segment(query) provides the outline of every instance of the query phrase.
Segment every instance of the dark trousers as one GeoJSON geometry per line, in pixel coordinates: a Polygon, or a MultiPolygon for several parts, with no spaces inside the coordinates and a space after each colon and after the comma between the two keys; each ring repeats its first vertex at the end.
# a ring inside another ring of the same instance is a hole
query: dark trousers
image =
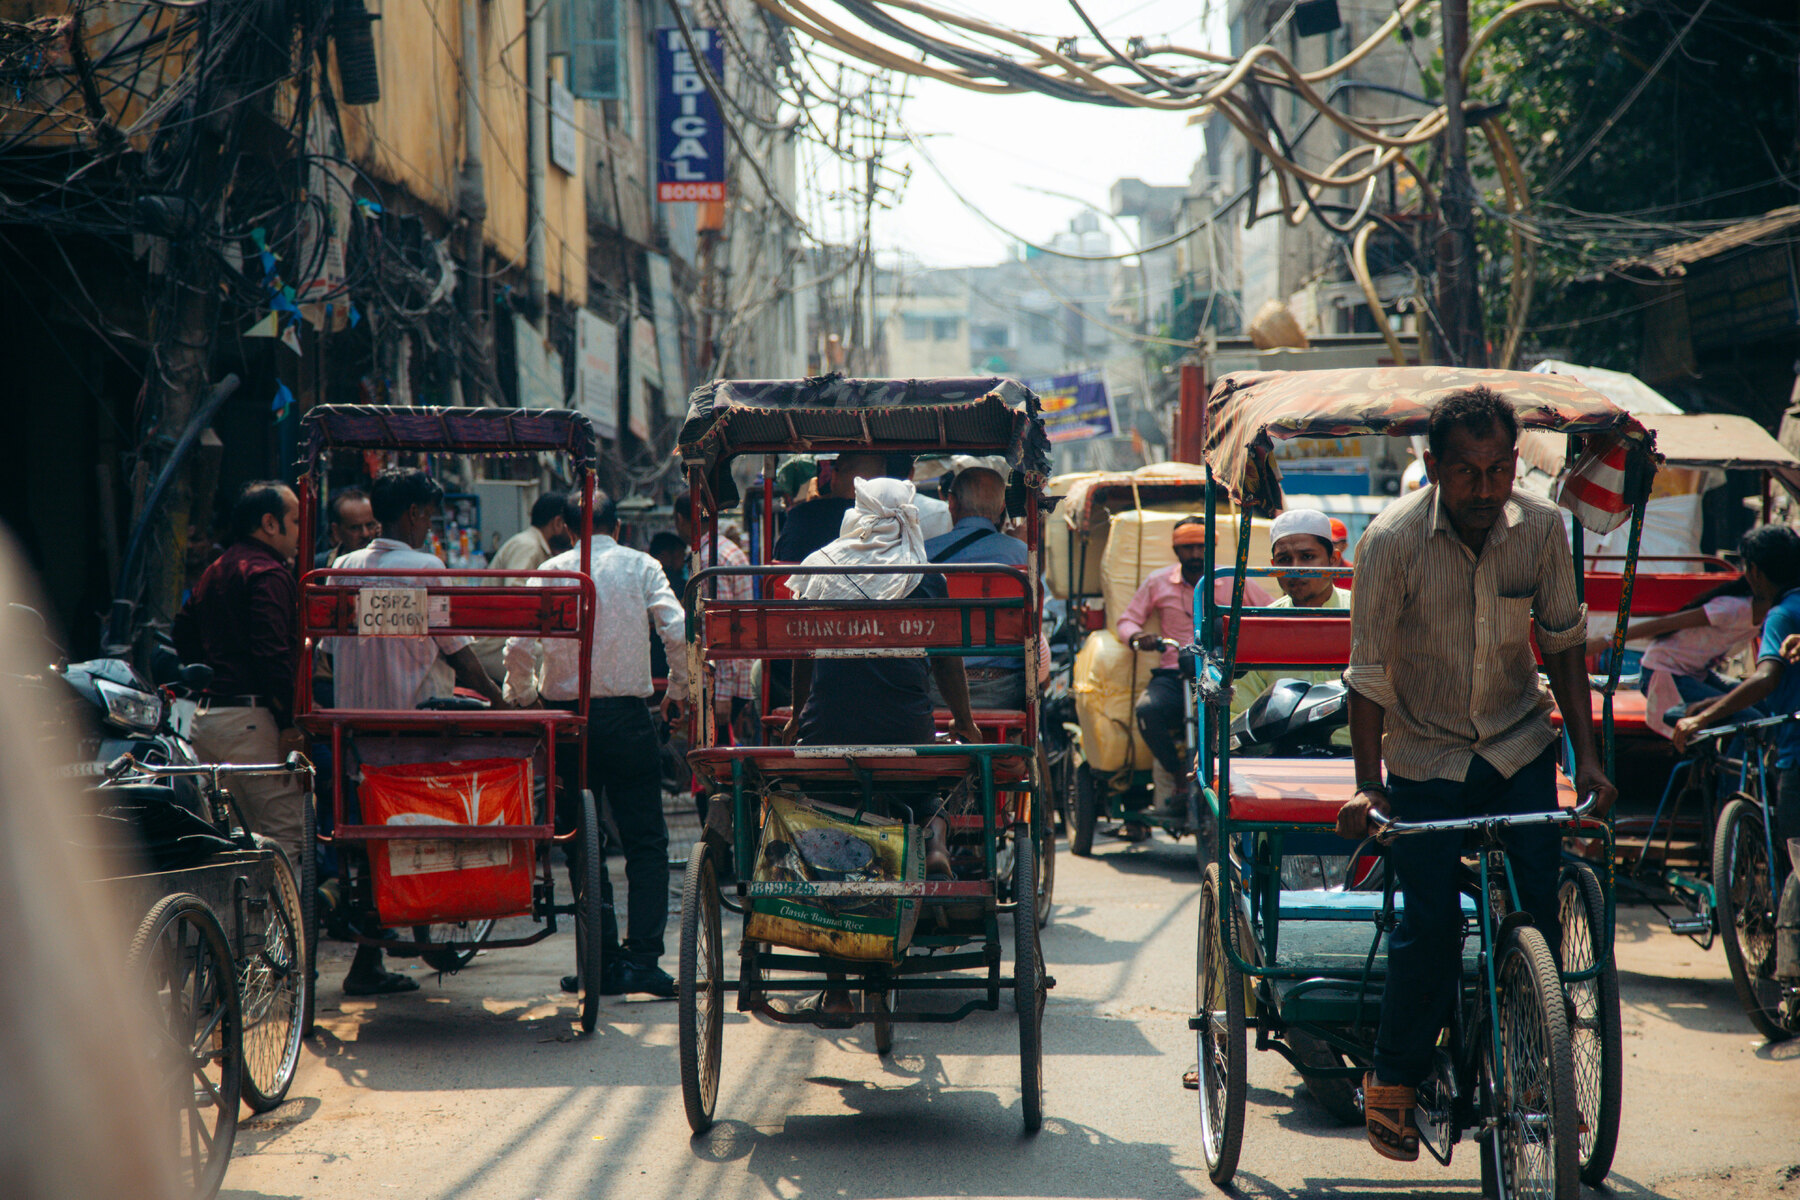
{"type": "MultiPolygon", "coordinates": [[[[1417,1086],[1431,1070],[1434,1047],[1457,1002],[1461,976],[1463,918],[1459,899],[1460,855],[1465,834],[1452,832],[1400,835],[1387,847],[1387,859],[1404,897],[1404,911],[1391,937],[1374,1066],[1380,1083],[1417,1086]]],[[[1551,811],[1555,806],[1556,745],[1508,779],[1477,755],[1463,781],[1440,779],[1417,781],[1390,775],[1388,783],[1393,818],[1406,822],[1551,811]]],[[[1504,836],[1520,904],[1545,937],[1553,954],[1561,955],[1558,893],[1561,829],[1555,825],[1508,830],[1504,836]]]]}
{"type": "MultiPolygon", "coordinates": [[[[635,697],[610,697],[591,700],[587,743],[588,785],[599,805],[603,798],[610,808],[624,852],[629,904],[625,953],[651,965],[663,954],[668,910],[668,832],[663,808],[658,738],[646,700],[635,697]]],[[[557,825],[563,829],[574,827],[580,810],[573,758],[558,762],[562,785],[558,790],[557,825]]],[[[606,835],[603,827],[600,871],[604,909],[601,936],[608,950],[620,945],[612,886],[605,860],[606,835]]],[[[569,857],[572,885],[582,869],[579,845],[573,843],[569,857]]],[[[573,704],[555,703],[555,707],[574,708],[573,704]]]]}
{"type": "Polygon", "coordinates": [[[1184,683],[1178,670],[1157,668],[1153,670],[1145,689],[1136,702],[1135,713],[1140,732],[1158,762],[1174,776],[1178,786],[1188,773],[1188,767],[1181,761],[1179,741],[1186,736],[1184,683]]]}

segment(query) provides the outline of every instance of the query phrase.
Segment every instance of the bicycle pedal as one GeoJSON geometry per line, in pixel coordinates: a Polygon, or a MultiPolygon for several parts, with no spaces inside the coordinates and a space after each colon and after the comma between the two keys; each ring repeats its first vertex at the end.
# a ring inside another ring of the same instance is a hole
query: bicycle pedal
{"type": "Polygon", "coordinates": [[[1693,917],[1681,918],[1671,917],[1666,920],[1671,933],[1686,936],[1703,935],[1711,930],[1711,920],[1704,917],[1693,917]]]}

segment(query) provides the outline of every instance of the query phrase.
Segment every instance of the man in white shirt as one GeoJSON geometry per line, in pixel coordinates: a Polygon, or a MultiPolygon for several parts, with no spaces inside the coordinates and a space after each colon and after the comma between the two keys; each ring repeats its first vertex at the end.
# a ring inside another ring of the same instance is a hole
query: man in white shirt
{"type": "MultiPolygon", "coordinates": [[[[604,972],[601,994],[647,993],[670,998],[676,994],[675,982],[660,966],[668,907],[668,832],[662,805],[659,738],[648,705],[653,689],[645,613],[666,648],[670,669],[662,715],[676,720],[689,685],[684,613],[656,559],[616,542],[618,520],[615,502],[603,492],[595,492],[591,559],[584,567],[596,585],[597,603],[592,653],[587,744],[589,784],[597,799],[607,799],[624,848],[628,886],[628,936],[620,946],[609,875],[602,857],[604,972]]],[[[516,705],[576,708],[580,646],[574,640],[515,637],[507,641],[505,694],[516,705]]],[[[558,790],[559,827],[572,827],[577,801],[570,776],[558,790]]],[[[543,571],[584,570],[579,547],[542,563],[543,571]]],[[[566,515],[571,532],[579,531],[580,501],[572,497],[566,515]]],[[[576,976],[563,978],[564,991],[579,990],[576,976]]],[[[572,879],[581,864],[571,859],[572,879]]]]}
{"type": "MultiPolygon", "coordinates": [[[[346,709],[411,710],[430,700],[449,698],[459,683],[499,706],[503,695],[481,666],[467,636],[368,636],[331,638],[336,708],[346,709]]],[[[443,498],[443,488],[422,470],[390,467],[376,478],[371,489],[371,505],[384,533],[361,550],[346,555],[335,565],[342,570],[370,570],[371,577],[344,582],[407,587],[425,586],[419,578],[376,578],[378,571],[444,571],[444,563],[423,549],[443,498]]]]}
{"type": "MultiPolygon", "coordinates": [[[[361,636],[327,639],[327,648],[333,658],[334,708],[412,710],[427,700],[451,697],[457,683],[476,691],[497,706],[504,702],[500,690],[482,669],[466,637],[361,636]]],[[[370,490],[370,504],[384,534],[338,560],[336,567],[348,570],[392,571],[445,570],[442,561],[422,550],[443,498],[443,488],[422,470],[392,467],[376,477],[370,490]]],[[[344,985],[348,995],[376,995],[415,990],[418,983],[409,976],[384,971],[379,947],[359,946],[344,985]]],[[[370,577],[338,580],[368,586],[425,587],[417,577],[370,577]]]]}

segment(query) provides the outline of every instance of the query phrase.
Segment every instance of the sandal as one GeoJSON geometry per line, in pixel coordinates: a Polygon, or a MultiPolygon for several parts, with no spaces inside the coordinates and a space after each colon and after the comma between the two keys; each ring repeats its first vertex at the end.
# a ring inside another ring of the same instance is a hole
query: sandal
{"type": "Polygon", "coordinates": [[[1199,1071],[1197,1065],[1184,1072],[1182,1079],[1183,1087],[1189,1090],[1199,1090],[1199,1071]]]}
{"type": "Polygon", "coordinates": [[[1419,1133],[1413,1118],[1416,1096],[1415,1088],[1402,1085],[1382,1085],[1377,1083],[1373,1072],[1367,1072],[1363,1082],[1363,1097],[1368,1142],[1384,1157],[1399,1162],[1415,1162],[1419,1156],[1419,1133]]]}
{"type": "MultiPolygon", "coordinates": [[[[854,1005],[839,1011],[827,1007],[827,993],[822,991],[810,995],[795,1003],[787,1011],[788,1016],[807,1020],[821,1028],[834,1029],[853,1029],[856,1023],[854,1005]]],[[[846,993],[844,999],[848,1004],[848,998],[846,993]]]]}

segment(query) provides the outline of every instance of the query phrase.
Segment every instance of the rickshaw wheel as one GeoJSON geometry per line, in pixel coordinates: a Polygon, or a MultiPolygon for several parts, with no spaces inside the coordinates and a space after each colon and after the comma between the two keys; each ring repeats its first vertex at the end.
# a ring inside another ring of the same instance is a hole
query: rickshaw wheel
{"type": "Polygon", "coordinates": [[[272,852],[272,885],[266,897],[252,897],[266,906],[247,912],[262,940],[261,948],[238,964],[240,1003],[243,1020],[243,1098],[253,1112],[263,1113],[281,1104],[297,1071],[312,983],[305,953],[301,894],[289,858],[278,843],[257,834],[258,848],[272,852]]]}
{"type": "Polygon", "coordinates": [[[1492,1083],[1497,1102],[1499,1164],[1508,1198],[1542,1197],[1546,1200],[1575,1200],[1579,1195],[1576,1095],[1562,987],[1556,963],[1541,932],[1528,925],[1513,928],[1502,945],[1495,975],[1495,997],[1501,1055],[1492,1083]]]}
{"type": "Polygon", "coordinates": [[[581,887],[575,898],[575,920],[577,971],[580,988],[580,1024],[583,1032],[592,1032],[598,1023],[604,966],[602,874],[603,869],[601,837],[598,809],[592,792],[584,789],[581,795],[578,837],[581,859],[581,887]]]}
{"type": "Polygon", "coordinates": [[[479,952],[479,944],[486,941],[496,923],[493,919],[413,926],[414,940],[421,942],[444,943],[452,942],[475,943],[463,949],[448,945],[436,945],[422,952],[420,957],[427,965],[442,973],[459,971],[470,964],[479,952]]]}
{"type": "Polygon", "coordinates": [[[1038,866],[1035,895],[1035,908],[1037,924],[1040,929],[1048,924],[1052,916],[1056,850],[1056,831],[1048,800],[1048,775],[1040,769],[1042,758],[1035,753],[1028,761],[1030,774],[1036,789],[1029,799],[1038,820],[1041,830],[1038,842],[1038,866]]]}
{"type": "Polygon", "coordinates": [[[1221,877],[1217,862],[1207,865],[1203,881],[1198,925],[1196,1010],[1201,1026],[1197,1031],[1198,1094],[1203,1152],[1211,1180],[1223,1188],[1235,1175],[1242,1142],[1246,1088],[1246,1028],[1243,978],[1224,953],[1221,919],[1221,877]]]}
{"type": "Polygon", "coordinates": [[[132,942],[127,961],[132,977],[142,982],[150,1012],[153,1066],[169,1107],[162,1116],[178,1147],[180,1177],[192,1197],[209,1200],[218,1190],[230,1158],[237,1127],[243,1075],[242,1016],[236,972],[226,934],[211,908],[200,897],[180,892],[160,900],[143,919],[132,942]]]}
{"type": "Polygon", "coordinates": [[[315,1019],[318,931],[318,856],[316,803],[317,791],[309,788],[304,794],[302,809],[301,861],[296,865],[307,978],[301,1021],[302,1038],[310,1036],[315,1028],[315,1019]]]}
{"type": "Polygon", "coordinates": [[[1797,1032],[1784,1025],[1780,1017],[1781,991],[1773,976],[1777,892],[1764,838],[1761,806],[1746,796],[1734,797],[1721,812],[1713,847],[1712,880],[1717,899],[1716,916],[1733,985],[1752,1026],[1770,1043],[1785,1041],[1797,1032]]]}
{"type": "Polygon", "coordinates": [[[723,1015],[723,996],[720,900],[716,872],[708,845],[703,841],[695,844],[689,858],[683,882],[678,980],[678,1056],[684,1106],[691,1131],[698,1136],[712,1126],[720,1070],[723,1015]]]}
{"type": "MultiPolygon", "coordinates": [[[[1014,972],[1015,980],[1015,1005],[1019,1022],[1023,1119],[1026,1133],[1036,1133],[1042,1126],[1042,1024],[1047,988],[1036,918],[1015,907],[1014,918],[1015,940],[1014,972]]],[[[1027,826],[1015,826],[1014,895],[1021,897],[1037,895],[1036,845],[1027,826]]]]}
{"type": "Polygon", "coordinates": [[[1070,847],[1072,853],[1079,857],[1091,857],[1092,845],[1098,818],[1098,805],[1097,786],[1090,768],[1084,763],[1075,767],[1075,777],[1070,847]]]}
{"type": "Polygon", "coordinates": [[[1575,1024],[1569,1029],[1577,1106],[1589,1123],[1590,1131],[1579,1135],[1579,1166],[1581,1181],[1595,1187],[1608,1175],[1616,1147],[1622,1088],[1622,1037],[1619,988],[1615,964],[1607,950],[1604,928],[1605,904],[1603,891],[1591,866],[1573,864],[1564,868],[1559,899],[1562,933],[1562,967],[1565,972],[1576,973],[1601,964],[1594,979],[1565,985],[1576,1014],[1575,1024]]]}

